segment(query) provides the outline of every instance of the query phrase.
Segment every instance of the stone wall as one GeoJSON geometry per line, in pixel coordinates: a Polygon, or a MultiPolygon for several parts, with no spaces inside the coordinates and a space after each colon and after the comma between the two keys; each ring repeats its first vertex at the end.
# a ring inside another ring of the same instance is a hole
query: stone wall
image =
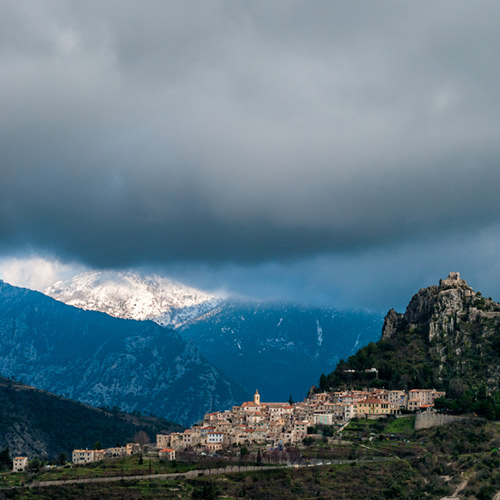
{"type": "Polygon", "coordinates": [[[415,424],[414,428],[417,430],[425,429],[449,424],[459,421],[469,419],[470,417],[448,415],[435,413],[425,412],[416,415],[415,424]]]}

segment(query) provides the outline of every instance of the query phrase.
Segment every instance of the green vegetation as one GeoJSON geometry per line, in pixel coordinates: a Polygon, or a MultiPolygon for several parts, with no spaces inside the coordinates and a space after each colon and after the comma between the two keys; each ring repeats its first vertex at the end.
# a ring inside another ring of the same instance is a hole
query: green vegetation
{"type": "Polygon", "coordinates": [[[496,391],[490,394],[487,394],[485,385],[481,385],[478,390],[468,390],[463,392],[459,398],[455,399],[450,399],[442,398],[435,401],[436,408],[454,414],[469,414],[473,413],[491,420],[496,420],[500,419],[500,391],[496,391]]]}
{"type": "MultiPolygon", "coordinates": [[[[240,498],[256,500],[342,499],[363,498],[368,500],[399,499],[403,500],[438,499],[451,495],[458,487],[462,487],[462,497],[474,499],[491,499],[500,489],[500,455],[497,449],[500,442],[500,425],[491,421],[472,420],[421,431],[413,431],[413,416],[378,420],[354,419],[344,431],[344,441],[328,437],[326,443],[323,437],[315,438],[303,455],[310,460],[325,457],[321,466],[313,467],[283,468],[244,473],[225,474],[170,480],[155,479],[127,480],[126,475],[149,472],[149,457],[145,457],[141,466],[138,455],[72,468],[68,466],[35,474],[9,474],[5,477],[27,480],[38,480],[117,476],[123,475],[125,479],[114,482],[65,485],[37,488],[0,491],[0,498],[29,499],[45,499],[87,500],[96,498],[117,499],[204,499],[240,498]]],[[[188,463],[164,463],[151,459],[151,469],[154,474],[203,468],[203,464],[188,463]]],[[[5,479],[1,486],[8,485],[5,479]]],[[[223,465],[213,463],[211,467],[223,465]]]]}
{"type": "Polygon", "coordinates": [[[176,424],[159,418],[142,416],[133,416],[116,410],[110,411],[95,408],[17,383],[9,379],[0,378],[0,449],[8,446],[12,449],[14,444],[8,440],[8,436],[16,436],[15,446],[25,454],[31,455],[36,454],[45,460],[60,461],[61,453],[70,456],[74,448],[92,448],[96,445],[107,447],[113,446],[118,442],[126,443],[142,430],[154,439],[156,433],[183,430],[176,424]],[[20,437],[24,442],[19,443],[20,437]]]}
{"type": "Polygon", "coordinates": [[[341,360],[332,374],[321,376],[319,386],[320,390],[329,390],[336,388],[359,386],[376,387],[384,387],[389,389],[434,388],[438,388],[442,385],[432,368],[433,364],[429,351],[429,346],[422,329],[416,329],[411,332],[404,331],[388,341],[382,340],[376,343],[371,343],[361,349],[354,355],[349,357],[347,361],[341,360]],[[378,370],[378,374],[364,372],[375,366],[378,370]]]}
{"type": "Polygon", "coordinates": [[[391,434],[397,434],[403,436],[408,436],[413,435],[414,431],[415,416],[410,416],[402,418],[396,419],[391,419],[386,427],[385,432],[391,434]]]}
{"type": "Polygon", "coordinates": [[[170,462],[159,461],[156,457],[152,458],[147,457],[143,459],[142,455],[133,455],[90,463],[85,465],[44,471],[37,476],[36,481],[42,481],[76,479],[95,477],[109,477],[152,474],[161,474],[179,472],[186,472],[197,467],[196,463],[185,463],[176,461],[170,462]]]}
{"type": "Polygon", "coordinates": [[[11,459],[9,447],[7,446],[4,450],[0,451],[0,471],[7,470],[11,470],[12,468],[12,459],[11,459]]]}

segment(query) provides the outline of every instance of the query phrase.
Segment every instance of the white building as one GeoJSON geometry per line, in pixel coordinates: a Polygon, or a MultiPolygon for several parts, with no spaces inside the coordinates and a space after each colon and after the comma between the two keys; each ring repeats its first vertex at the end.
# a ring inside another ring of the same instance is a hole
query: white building
{"type": "Polygon", "coordinates": [[[13,471],[16,472],[22,472],[26,470],[28,463],[28,458],[26,457],[15,457],[13,460],[13,471]]]}
{"type": "Polygon", "coordinates": [[[175,460],[176,455],[176,451],[174,449],[170,448],[164,448],[159,451],[159,459],[161,460],[165,460],[170,461],[175,460]]]}
{"type": "Polygon", "coordinates": [[[95,461],[94,454],[95,450],[81,449],[75,449],[72,453],[72,462],[75,464],[82,464],[89,463],[95,461]]]}

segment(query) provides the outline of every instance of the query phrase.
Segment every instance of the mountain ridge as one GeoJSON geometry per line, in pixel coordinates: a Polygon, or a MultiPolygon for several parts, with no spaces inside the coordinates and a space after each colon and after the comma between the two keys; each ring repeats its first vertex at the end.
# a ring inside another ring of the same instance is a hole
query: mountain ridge
{"type": "Polygon", "coordinates": [[[241,389],[223,375],[201,355],[193,343],[184,341],[175,331],[162,327],[151,321],[138,321],[115,318],[100,312],[86,311],[57,301],[38,292],[12,286],[0,281],[0,373],[6,376],[15,376],[34,386],[97,406],[118,406],[129,411],[147,411],[187,424],[201,418],[203,414],[214,409],[230,407],[244,397],[241,389]]]}
{"type": "Polygon", "coordinates": [[[90,271],[76,275],[71,279],[59,281],[46,288],[43,293],[55,299],[78,308],[103,312],[115,317],[139,320],[151,320],[163,326],[177,327],[217,306],[222,301],[220,297],[157,275],[143,275],[137,272],[99,271],[90,271]]]}
{"type": "Polygon", "coordinates": [[[148,318],[161,324],[163,318],[169,318],[170,323],[185,340],[194,342],[204,356],[250,394],[259,386],[265,393],[267,397],[273,400],[304,397],[310,387],[306,381],[319,375],[319,365],[325,370],[332,370],[341,358],[354,353],[357,348],[374,339],[383,323],[380,315],[358,311],[342,311],[329,307],[304,306],[291,303],[224,299],[201,295],[205,301],[194,304],[190,298],[187,303],[178,299],[175,309],[160,298],[165,294],[169,295],[170,280],[117,272],[95,272],[81,274],[63,284],[52,287],[50,295],[73,305],[90,309],[98,309],[122,317],[135,317],[134,302],[140,302],[144,306],[141,317],[148,318]],[[97,307],[96,297],[105,303],[105,307],[97,307]],[[145,301],[144,287],[146,283],[148,288],[145,301]],[[121,287],[123,280],[127,281],[127,286],[121,287]],[[56,291],[58,287],[64,289],[64,293],[56,291]],[[104,285],[100,284],[100,276],[104,285]]]}
{"type": "Polygon", "coordinates": [[[70,458],[72,449],[84,447],[93,447],[98,440],[103,446],[114,446],[118,442],[130,441],[138,431],[145,431],[153,441],[157,432],[178,431],[182,429],[180,425],[153,416],[132,415],[114,410],[107,410],[71,400],[0,376],[0,450],[8,446],[12,454],[33,456],[52,459],[63,453],[70,458]]]}

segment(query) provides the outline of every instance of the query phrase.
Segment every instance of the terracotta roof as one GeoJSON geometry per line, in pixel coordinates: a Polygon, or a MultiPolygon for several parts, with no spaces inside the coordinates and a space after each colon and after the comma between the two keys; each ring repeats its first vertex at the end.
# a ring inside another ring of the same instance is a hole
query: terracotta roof
{"type": "Polygon", "coordinates": [[[162,452],[166,452],[170,453],[175,451],[174,449],[166,448],[163,449],[159,451],[162,452]]]}
{"type": "Polygon", "coordinates": [[[380,404],[385,403],[384,401],[378,398],[366,398],[366,399],[359,401],[359,403],[370,404],[380,404]]]}

